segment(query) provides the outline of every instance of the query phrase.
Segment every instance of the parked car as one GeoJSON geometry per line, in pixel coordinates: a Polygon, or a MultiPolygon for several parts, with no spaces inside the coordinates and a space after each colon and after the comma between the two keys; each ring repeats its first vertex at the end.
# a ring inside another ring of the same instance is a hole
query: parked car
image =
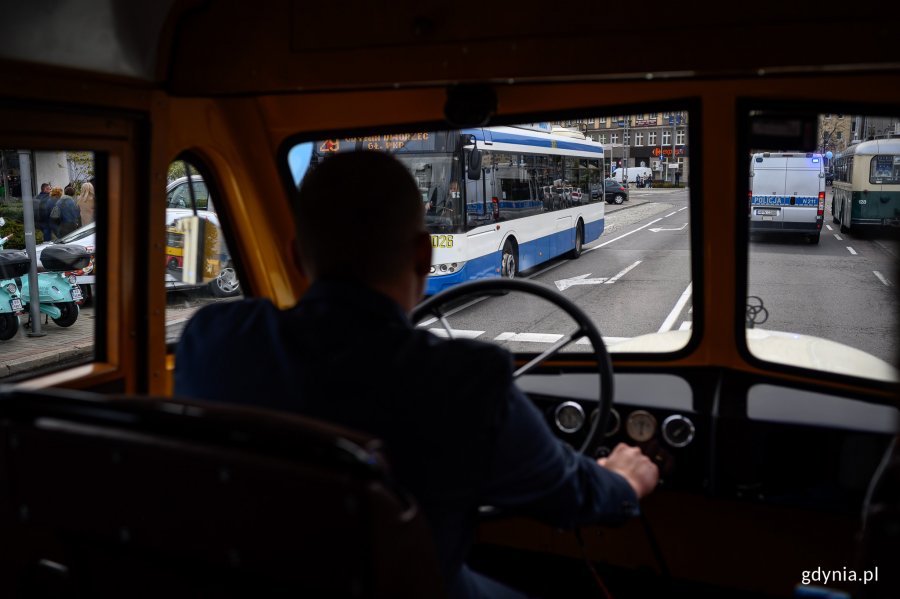
{"type": "MultiPolygon", "coordinates": [[[[240,294],[240,284],[233,267],[227,256],[218,256],[209,259],[219,261],[219,273],[217,277],[206,284],[210,293],[216,297],[230,297],[240,294]]],[[[75,244],[85,246],[90,252],[94,251],[96,244],[95,223],[90,223],[58,239],[37,245],[35,249],[38,271],[44,271],[41,261],[41,253],[48,246],[61,244],[75,244]]],[[[82,286],[87,298],[90,292],[86,287],[95,283],[94,262],[93,257],[90,264],[83,269],[72,272],[76,277],[76,282],[82,286]]],[[[167,290],[183,289],[200,286],[182,282],[175,272],[171,272],[167,271],[165,276],[167,290]]],[[[167,209],[166,225],[171,226],[179,218],[192,215],[194,211],[175,209],[167,209]]],[[[219,228],[219,222],[215,213],[199,210],[198,215],[205,218],[215,226],[219,228]]],[[[171,257],[167,256],[167,265],[171,257]]]]}
{"type": "MultiPolygon", "coordinates": [[[[166,284],[168,289],[183,288],[194,285],[183,282],[181,275],[183,264],[183,240],[175,225],[176,221],[182,218],[195,215],[192,205],[191,192],[197,209],[196,214],[214,225],[216,232],[220,231],[220,224],[206,185],[200,176],[192,174],[193,192],[189,188],[187,176],[176,179],[167,185],[166,198],[166,225],[167,231],[166,254],[166,284]]],[[[207,256],[206,273],[219,273],[207,284],[210,293],[216,297],[232,297],[240,294],[240,283],[224,244],[217,235],[217,241],[213,244],[217,249],[207,256]]]]}
{"type": "Polygon", "coordinates": [[[832,185],[834,176],[833,169],[832,171],[830,168],[825,171],[825,184],[828,185],[832,185]]]}
{"type": "Polygon", "coordinates": [[[618,182],[611,178],[607,178],[605,181],[605,195],[607,203],[622,204],[623,202],[628,200],[628,189],[623,184],[618,182]]]}

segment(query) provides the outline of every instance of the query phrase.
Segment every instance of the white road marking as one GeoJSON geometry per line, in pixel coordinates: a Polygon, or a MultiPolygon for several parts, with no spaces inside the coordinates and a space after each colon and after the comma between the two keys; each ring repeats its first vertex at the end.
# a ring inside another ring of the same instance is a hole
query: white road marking
{"type": "Polygon", "coordinates": [[[679,330],[683,331],[690,330],[692,325],[692,321],[683,321],[679,328],[679,330]]]}
{"type": "Polygon", "coordinates": [[[835,233],[834,236],[838,241],[842,241],[843,239],[840,235],[835,233]]]}
{"type": "Polygon", "coordinates": [[[640,227],[622,235],[613,239],[600,244],[588,249],[583,253],[586,253],[598,249],[643,229],[653,224],[662,220],[662,218],[658,218],[640,227]]]}
{"type": "Polygon", "coordinates": [[[831,225],[826,225],[826,226],[829,231],[833,231],[833,229],[831,225]]]}
{"type": "Polygon", "coordinates": [[[674,211],[666,215],[665,216],[664,218],[666,218],[674,215],[677,214],[678,211],[674,211]]]}
{"type": "Polygon", "coordinates": [[[525,333],[516,333],[504,332],[493,339],[496,341],[521,342],[546,343],[554,343],[564,336],[561,334],[525,333]]]}
{"type": "Polygon", "coordinates": [[[687,287],[664,322],[661,326],[658,332],[662,333],[671,330],[677,318],[690,298],[691,297],[692,283],[689,283],[687,287]]]}
{"type": "Polygon", "coordinates": [[[587,274],[580,275],[566,279],[553,281],[560,292],[570,287],[581,285],[587,285],[602,284],[607,282],[607,278],[587,278],[592,273],[585,273],[587,274]]]}
{"type": "Polygon", "coordinates": [[[554,282],[560,292],[570,287],[581,285],[610,284],[615,282],[643,261],[637,261],[615,275],[611,278],[588,278],[591,273],[580,275],[566,279],[560,280],[554,282]]]}
{"type": "Polygon", "coordinates": [[[892,284],[889,280],[885,278],[883,274],[878,271],[872,271],[875,275],[884,285],[889,287],[893,285],[892,284]]]}
{"type": "Polygon", "coordinates": [[[678,210],[679,212],[687,209],[688,207],[686,206],[678,210]]]}
{"type": "Polygon", "coordinates": [[[605,284],[611,284],[616,282],[620,278],[639,265],[642,261],[639,260],[624,269],[605,282],[605,284]]]}
{"type": "MultiPolygon", "coordinates": [[[[564,336],[560,334],[524,333],[504,332],[494,338],[494,342],[519,342],[542,343],[551,344],[556,342],[564,336]]],[[[631,339],[628,337],[604,337],[602,339],[606,345],[610,345],[631,339]]],[[[582,337],[574,343],[577,345],[590,345],[590,340],[586,337],[582,337]]]]}
{"type": "MultiPolygon", "coordinates": [[[[481,335],[486,331],[451,329],[454,338],[459,339],[475,339],[481,335]]],[[[439,337],[446,338],[448,337],[446,330],[442,328],[432,328],[428,330],[439,337]]]]}
{"type": "MultiPolygon", "coordinates": [[[[444,314],[445,318],[451,316],[461,311],[479,303],[488,297],[480,297],[451,310],[444,314]]],[[[417,328],[421,328],[438,322],[438,318],[431,318],[421,322],[416,325],[417,328]]]]}
{"type": "Polygon", "coordinates": [[[846,249],[853,255],[857,255],[857,253],[852,247],[848,246],[846,246],[846,249]]]}
{"type": "Polygon", "coordinates": [[[684,229],[687,225],[687,223],[684,223],[681,227],[677,228],[653,228],[649,230],[653,232],[668,231],[680,231],[684,229]]]}

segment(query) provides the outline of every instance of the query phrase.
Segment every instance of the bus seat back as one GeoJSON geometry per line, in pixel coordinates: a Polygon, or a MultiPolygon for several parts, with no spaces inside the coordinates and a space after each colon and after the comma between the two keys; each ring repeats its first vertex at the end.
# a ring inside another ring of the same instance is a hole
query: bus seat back
{"type": "Polygon", "coordinates": [[[3,588],[16,588],[18,596],[48,595],[48,589],[59,589],[62,596],[277,596],[304,593],[314,596],[363,597],[381,596],[404,597],[441,595],[430,535],[416,504],[393,486],[370,438],[311,420],[193,403],[102,398],[55,391],[50,395],[33,392],[0,396],[0,440],[3,464],[0,480],[1,532],[8,541],[0,556],[3,588]]]}

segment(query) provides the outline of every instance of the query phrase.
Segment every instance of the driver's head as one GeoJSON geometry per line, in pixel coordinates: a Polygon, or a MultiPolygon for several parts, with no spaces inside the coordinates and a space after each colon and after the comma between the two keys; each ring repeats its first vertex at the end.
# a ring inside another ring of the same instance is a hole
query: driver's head
{"type": "Polygon", "coordinates": [[[293,210],[297,237],[295,245],[299,266],[311,280],[328,279],[351,280],[379,288],[388,285],[408,285],[410,277],[423,280],[430,266],[430,240],[424,226],[423,204],[415,181],[405,167],[390,155],[372,151],[339,153],[330,156],[310,170],[303,179],[293,210]]]}

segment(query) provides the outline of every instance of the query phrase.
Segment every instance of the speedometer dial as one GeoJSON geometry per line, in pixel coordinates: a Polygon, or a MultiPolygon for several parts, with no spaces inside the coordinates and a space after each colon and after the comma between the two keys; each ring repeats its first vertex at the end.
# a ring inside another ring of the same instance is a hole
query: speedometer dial
{"type": "Polygon", "coordinates": [[[555,422],[557,427],[562,431],[566,433],[574,433],[578,431],[583,427],[585,420],[585,414],[583,408],[577,403],[569,401],[561,404],[556,408],[555,415],[555,422]]]}
{"type": "Polygon", "coordinates": [[[673,447],[680,448],[687,446],[693,440],[695,433],[695,428],[691,420],[685,416],[677,415],[672,415],[664,420],[661,429],[662,435],[666,442],[673,447]]]}
{"type": "Polygon", "coordinates": [[[644,442],[650,440],[656,432],[657,422],[655,417],[647,411],[641,410],[636,410],[629,415],[625,425],[628,436],[638,442],[644,442]]]}

